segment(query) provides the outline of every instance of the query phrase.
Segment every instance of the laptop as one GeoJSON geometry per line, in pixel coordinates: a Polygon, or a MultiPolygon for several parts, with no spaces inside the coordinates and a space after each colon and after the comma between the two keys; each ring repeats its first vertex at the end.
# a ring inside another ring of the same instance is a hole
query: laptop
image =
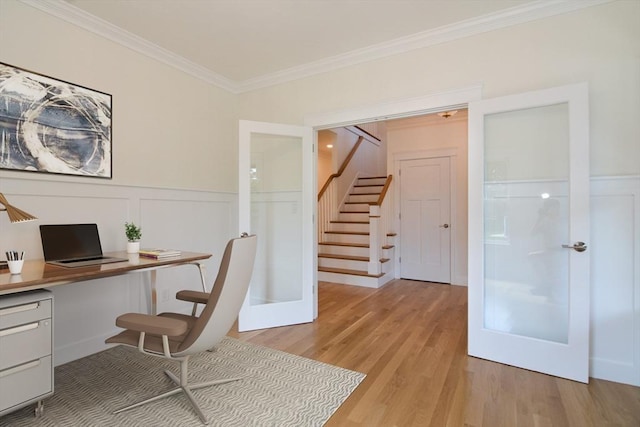
{"type": "Polygon", "coordinates": [[[45,262],[51,264],[66,267],[81,267],[126,261],[127,259],[103,256],[97,225],[98,224],[58,224],[54,225],[40,225],[40,232],[45,262]]]}

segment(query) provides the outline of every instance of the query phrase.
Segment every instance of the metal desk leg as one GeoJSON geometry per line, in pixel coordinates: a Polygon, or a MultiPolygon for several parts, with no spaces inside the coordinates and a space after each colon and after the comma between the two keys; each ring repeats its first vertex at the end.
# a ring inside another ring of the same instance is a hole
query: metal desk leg
{"type": "Polygon", "coordinates": [[[156,316],[157,312],[157,288],[156,290],[157,282],[157,270],[153,270],[149,273],[151,273],[151,314],[156,316]]]}
{"type": "Polygon", "coordinates": [[[203,292],[207,292],[205,273],[205,268],[202,264],[198,263],[193,263],[198,267],[200,274],[201,280],[203,291],[203,292]]]}
{"type": "MultiPolygon", "coordinates": [[[[152,269],[149,273],[149,291],[147,294],[147,306],[150,315],[157,315],[157,303],[158,299],[157,288],[157,271],[152,269]]],[[[199,270],[203,292],[208,292],[206,284],[205,268],[202,264],[195,262],[189,264],[191,264],[196,266],[199,270]]]]}
{"type": "Polygon", "coordinates": [[[156,287],[157,283],[157,271],[152,269],[149,273],[149,291],[147,294],[147,307],[149,311],[149,314],[153,315],[157,315],[157,291],[156,287]]]}
{"type": "MultiPolygon", "coordinates": [[[[192,264],[198,267],[200,275],[203,292],[208,293],[206,285],[206,280],[205,275],[204,266],[199,263],[196,262],[192,263],[192,264]]],[[[192,311],[190,315],[195,316],[197,315],[198,303],[193,303],[192,311]]]]}

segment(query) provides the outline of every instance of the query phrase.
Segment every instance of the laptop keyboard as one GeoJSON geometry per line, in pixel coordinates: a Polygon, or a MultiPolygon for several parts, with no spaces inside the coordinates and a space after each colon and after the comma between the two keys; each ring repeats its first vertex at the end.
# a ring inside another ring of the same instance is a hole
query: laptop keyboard
{"type": "Polygon", "coordinates": [[[71,263],[87,261],[100,260],[105,258],[101,257],[88,257],[90,258],[85,258],[69,260],[64,260],[58,261],[61,263],[71,263]]]}

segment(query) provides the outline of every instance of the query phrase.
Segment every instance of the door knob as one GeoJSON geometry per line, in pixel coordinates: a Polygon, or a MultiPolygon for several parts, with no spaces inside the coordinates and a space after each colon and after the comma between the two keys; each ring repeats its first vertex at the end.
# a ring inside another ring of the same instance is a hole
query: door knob
{"type": "Polygon", "coordinates": [[[439,227],[447,229],[448,227],[449,229],[449,224],[445,224],[447,223],[444,224],[439,226],[439,227]]]}
{"type": "Polygon", "coordinates": [[[587,245],[583,242],[579,241],[572,245],[567,245],[563,244],[562,247],[564,248],[573,249],[577,251],[578,252],[582,252],[586,251],[587,247],[587,245]]]}

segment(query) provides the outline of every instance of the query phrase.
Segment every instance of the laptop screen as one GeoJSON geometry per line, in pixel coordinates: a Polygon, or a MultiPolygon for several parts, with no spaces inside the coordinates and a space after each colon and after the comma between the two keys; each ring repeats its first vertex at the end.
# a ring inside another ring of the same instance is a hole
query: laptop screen
{"type": "Polygon", "coordinates": [[[53,261],[94,257],[99,257],[103,255],[98,232],[97,224],[61,224],[59,225],[40,225],[40,231],[45,261],[53,261]]]}

